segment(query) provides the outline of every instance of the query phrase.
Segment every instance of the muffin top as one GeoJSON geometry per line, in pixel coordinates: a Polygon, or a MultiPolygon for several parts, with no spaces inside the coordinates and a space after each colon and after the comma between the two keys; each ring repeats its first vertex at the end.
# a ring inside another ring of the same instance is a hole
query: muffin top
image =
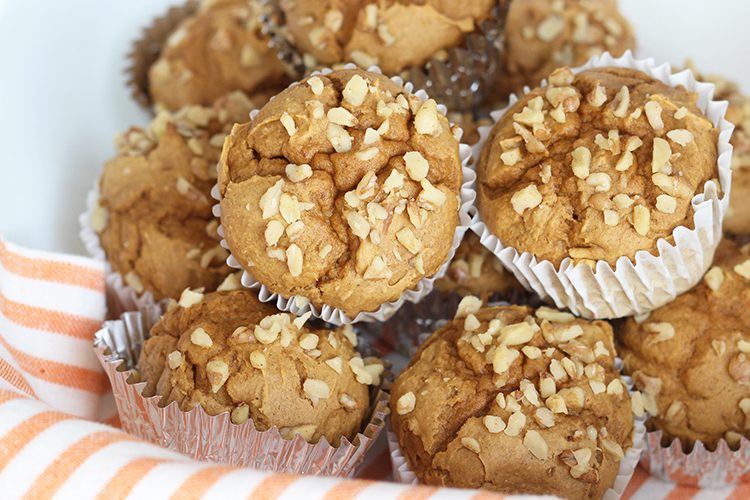
{"type": "Polygon", "coordinates": [[[704,182],[717,177],[717,130],[696,106],[697,96],[681,87],[673,88],[636,70],[613,68],[590,69],[574,76],[569,69],[563,68],[551,74],[549,86],[536,88],[518,101],[494,126],[482,151],[478,167],[478,208],[489,229],[506,245],[559,265],[566,258],[591,264],[599,259],[613,265],[621,255],[632,259],[639,250],[655,252],[658,238],[671,239],[673,230],[679,226],[692,227],[692,197],[703,190],[704,182]]]}
{"type": "Polygon", "coordinates": [[[178,298],[184,289],[190,287],[214,290],[229,272],[225,262],[228,253],[219,246],[218,225],[211,212],[213,202],[209,192],[216,181],[216,166],[224,139],[235,122],[246,120],[253,104],[244,94],[237,92],[220,99],[211,107],[188,106],[176,113],[160,112],[146,129],[132,128],[117,139],[118,155],[106,164],[99,182],[100,200],[92,215],[92,225],[99,234],[101,244],[114,271],[122,274],[126,282],[138,293],[150,291],[157,300],[167,297],[178,298]]]}
{"type": "Polygon", "coordinates": [[[537,310],[519,306],[480,308],[481,302],[475,297],[466,297],[459,306],[456,318],[429,338],[394,384],[391,402],[392,423],[405,456],[421,482],[433,485],[491,489],[506,493],[553,494],[569,498],[599,498],[612,486],[625,450],[632,446],[634,423],[629,394],[614,365],[615,351],[611,326],[603,321],[590,322],[574,318],[571,314],[543,307],[537,310]]]}
{"type": "Polygon", "coordinates": [[[467,0],[459,3],[449,0],[282,0],[281,5],[286,17],[286,37],[302,53],[305,64],[311,68],[321,65],[326,66],[352,61],[364,69],[377,64],[386,74],[395,74],[410,66],[422,65],[438,52],[459,45],[466,34],[474,31],[479,23],[489,15],[497,0],[467,0]]]}
{"type": "Polygon", "coordinates": [[[177,110],[188,104],[210,105],[218,98],[230,92],[240,90],[249,94],[266,89],[280,90],[287,82],[284,66],[273,50],[268,47],[268,40],[260,31],[260,3],[256,0],[203,0],[197,13],[183,21],[165,43],[159,58],[149,70],[149,92],[158,109],[177,110]]]}
{"type": "Polygon", "coordinates": [[[634,49],[635,41],[632,29],[629,24],[619,12],[616,0],[581,1],[577,0],[514,0],[510,5],[506,27],[506,74],[500,84],[504,96],[512,92],[520,92],[524,85],[536,86],[555,69],[562,66],[579,66],[585,63],[592,57],[607,51],[618,57],[629,49],[634,49]]]}
{"type": "Polygon", "coordinates": [[[369,408],[369,385],[379,385],[383,364],[375,358],[363,358],[355,351],[356,337],[349,326],[333,331],[314,329],[305,325],[309,314],[299,317],[276,311],[273,307],[259,302],[254,292],[248,290],[229,290],[241,286],[234,274],[222,288],[226,291],[204,295],[188,290],[181,297],[178,305],[166,313],[154,326],[142,349],[139,364],[141,379],[147,382],[144,396],[158,395],[165,399],[162,404],[176,401],[184,412],[200,404],[210,416],[230,411],[233,423],[242,424],[250,418],[258,431],[278,427],[283,437],[292,438],[297,433],[310,443],[323,438],[336,447],[341,438],[354,439],[369,408]]]}
{"type": "Polygon", "coordinates": [[[700,284],[671,303],[654,311],[641,323],[629,318],[624,325],[620,337],[625,371],[632,376],[635,384],[643,394],[647,410],[652,414],[651,423],[670,437],[680,439],[684,445],[691,446],[697,440],[712,448],[723,437],[733,446],[742,434],[749,437],[748,428],[750,421],[750,312],[746,304],[750,296],[750,251],[747,247],[740,249],[734,243],[724,240],[719,247],[714,264],[700,284]]]}
{"type": "Polygon", "coordinates": [[[346,70],[307,78],[273,98],[250,123],[236,126],[224,146],[219,168],[222,220],[225,236],[232,253],[253,276],[272,291],[283,296],[301,295],[319,307],[326,304],[339,308],[352,317],[362,311],[374,311],[382,304],[396,299],[425,276],[433,275],[448,256],[458,219],[459,195],[462,176],[458,142],[447,119],[438,112],[434,100],[423,102],[385,77],[359,70],[346,70]]]}
{"type": "Polygon", "coordinates": [[[729,81],[714,75],[703,75],[694,71],[697,80],[710,82],[715,84],[714,99],[718,101],[728,101],[729,105],[726,116],[727,120],[736,125],[730,141],[733,147],[732,164],[732,188],[729,209],[724,220],[724,231],[738,235],[750,235],[750,206],[745,202],[750,196],[750,98],[742,92],[735,82],[729,81]]]}
{"type": "Polygon", "coordinates": [[[455,254],[444,277],[435,282],[435,288],[443,293],[454,292],[461,296],[475,295],[486,299],[498,295],[506,298],[514,290],[523,290],[522,286],[509,271],[505,269],[499,259],[481,244],[479,237],[474,232],[467,232],[455,254]]]}

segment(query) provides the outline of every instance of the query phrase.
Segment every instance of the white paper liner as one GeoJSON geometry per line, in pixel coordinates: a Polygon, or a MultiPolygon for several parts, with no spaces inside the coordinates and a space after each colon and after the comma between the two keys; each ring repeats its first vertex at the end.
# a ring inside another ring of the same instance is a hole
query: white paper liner
{"type": "Polygon", "coordinates": [[[182,411],[176,401],[162,408],[160,396],[143,397],[146,382],[132,384],[127,381],[133,372],[128,368],[136,366],[142,345],[152,327],[162,315],[163,306],[151,305],[138,311],[124,313],[120,320],[108,321],[100,331],[95,334],[94,350],[111,383],[122,427],[129,434],[196,459],[267,471],[347,477],[351,477],[385,426],[385,418],[389,411],[387,390],[392,376],[388,370],[383,375],[380,387],[370,389],[370,411],[359,433],[351,441],[342,437],[338,447],[332,447],[324,437],[316,444],[307,443],[299,434],[292,440],[283,439],[277,427],[264,431],[256,430],[251,419],[241,425],[232,424],[229,412],[214,416],[208,415],[200,405],[187,412],[182,411]]]}
{"type": "MultiPolygon", "coordinates": [[[[669,302],[698,283],[711,264],[715,250],[722,236],[722,222],[728,207],[731,184],[731,168],[732,146],[729,142],[734,126],[724,119],[728,103],[712,101],[714,84],[697,82],[689,69],[672,75],[669,64],[656,65],[653,59],[637,60],[629,51],[619,58],[614,58],[608,53],[592,58],[587,64],[572,70],[575,74],[591,68],[615,66],[639,70],[671,86],[682,85],[699,96],[697,105],[720,131],[718,142],[718,177],[721,194],[712,180],[705,183],[703,192],[692,198],[694,230],[682,225],[673,231],[674,246],[664,239],[657,240],[658,256],[642,250],[635,254],[635,265],[626,255],[619,258],[614,269],[605,261],[597,261],[595,272],[587,265],[574,266],[570,258],[566,258],[557,270],[549,260],[538,261],[530,252],[521,253],[510,247],[505,247],[499,239],[491,233],[477,211],[472,221],[471,230],[478,234],[483,245],[493,252],[526,288],[535,292],[543,299],[553,301],[558,308],[571,310],[574,314],[591,319],[608,319],[647,313],[669,302]]],[[[493,127],[479,127],[480,140],[474,147],[474,154],[477,159],[493,127]]],[[[519,99],[512,94],[508,107],[490,113],[495,124],[519,99]]]]}
{"type": "Polygon", "coordinates": [[[750,472],[750,441],[745,437],[741,438],[739,450],[732,451],[724,439],[720,440],[715,451],[707,450],[703,443],[697,442],[689,453],[684,453],[680,439],[674,439],[667,448],[662,446],[663,432],[659,430],[646,433],[644,452],[640,463],[650,474],[663,480],[694,487],[715,489],[729,487],[748,479],[744,477],[750,472]]]}
{"type": "MultiPolygon", "coordinates": [[[[226,262],[229,267],[243,271],[241,282],[243,286],[253,289],[259,289],[259,299],[263,302],[274,302],[278,310],[291,312],[298,316],[310,311],[313,316],[335,325],[350,324],[360,322],[384,322],[389,318],[406,302],[417,303],[431,292],[435,281],[444,275],[464,235],[471,223],[471,215],[476,197],[476,193],[474,188],[476,177],[474,170],[468,166],[473,151],[467,144],[459,143],[459,151],[462,167],[463,182],[460,191],[459,221],[455,231],[450,250],[445,261],[436,273],[419,281],[414,288],[405,291],[397,300],[383,304],[374,312],[360,312],[353,319],[340,309],[325,304],[320,308],[314,306],[305,298],[300,296],[284,297],[271,291],[253,277],[251,273],[244,269],[233,255],[225,239],[220,244],[231,253],[226,262]]],[[[389,78],[396,84],[404,87],[405,91],[425,101],[429,98],[426,92],[422,90],[413,91],[412,83],[405,83],[399,76],[389,78]]],[[[221,220],[221,207],[218,202],[213,208],[213,215],[221,220]]],[[[220,201],[220,194],[217,183],[211,193],[215,200],[220,201]]],[[[438,103],[438,112],[447,116],[447,108],[438,103]]],[[[366,71],[382,75],[381,71],[376,65],[366,71]]],[[[327,68],[310,74],[330,74],[333,70],[327,68]]],[[[354,64],[346,64],[343,69],[358,69],[354,64]]],[[[259,110],[254,110],[249,114],[252,121],[257,115],[259,110]]],[[[220,225],[218,229],[220,237],[224,237],[224,228],[220,225]]],[[[292,86],[299,84],[295,82],[292,86]]]]}
{"type": "MultiPolygon", "coordinates": [[[[646,444],[645,418],[634,418],[633,445],[625,450],[625,456],[620,462],[619,470],[613,485],[603,495],[602,500],[616,500],[622,497],[634,473],[646,444]]],[[[389,417],[386,426],[386,432],[392,467],[394,482],[416,485],[418,481],[416,474],[412,471],[402,451],[396,434],[393,430],[389,417]]],[[[632,389],[632,380],[625,375],[620,378],[625,382],[629,389],[632,389]]],[[[617,358],[616,365],[622,362],[617,358]]],[[[556,492],[548,492],[553,495],[556,492]]]]}
{"type": "Polygon", "coordinates": [[[79,235],[81,240],[90,256],[94,259],[105,263],[105,283],[108,317],[115,318],[128,311],[136,311],[142,308],[156,303],[152,293],[148,291],[140,294],[126,283],[122,275],[114,271],[106,257],[106,253],[101,245],[99,234],[92,227],[92,217],[100,196],[97,181],[92,190],[88,193],[86,201],[86,209],[79,217],[80,230],[79,235]]]}

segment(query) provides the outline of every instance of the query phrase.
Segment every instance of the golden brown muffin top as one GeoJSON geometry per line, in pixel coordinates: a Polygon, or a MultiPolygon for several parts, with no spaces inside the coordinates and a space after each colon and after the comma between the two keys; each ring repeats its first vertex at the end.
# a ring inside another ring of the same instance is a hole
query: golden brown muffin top
{"type": "Polygon", "coordinates": [[[750,311],[747,306],[750,295],[750,250],[746,247],[740,250],[732,241],[724,240],[719,247],[714,264],[700,284],[671,303],[656,310],[640,323],[633,319],[627,320],[620,335],[625,372],[632,375],[635,385],[643,394],[646,409],[652,414],[651,423],[671,438],[678,438],[688,447],[698,440],[712,448],[723,437],[734,447],[741,435],[749,437],[748,426],[750,419],[750,311]]]}
{"type": "Polygon", "coordinates": [[[419,479],[426,484],[491,489],[506,493],[554,494],[569,498],[599,498],[613,485],[624,450],[632,446],[634,423],[629,394],[614,365],[615,353],[611,327],[607,322],[578,320],[570,314],[543,307],[537,310],[519,306],[481,308],[481,301],[475,297],[465,297],[459,306],[456,318],[429,338],[394,384],[391,403],[393,425],[406,458],[419,479]]]}
{"type": "Polygon", "coordinates": [[[387,74],[395,74],[410,66],[422,65],[438,52],[459,45],[466,34],[474,31],[479,23],[489,15],[497,0],[469,0],[461,2],[445,0],[282,0],[281,5],[286,17],[286,35],[292,44],[303,54],[306,65],[312,68],[318,65],[329,66],[350,61],[364,68],[377,65],[387,74]]]}
{"type": "Polygon", "coordinates": [[[467,232],[455,254],[444,277],[435,282],[435,288],[443,293],[454,292],[462,296],[474,295],[487,299],[494,296],[508,297],[513,290],[523,290],[522,286],[509,271],[505,269],[500,261],[495,255],[482,245],[478,236],[472,232],[467,232]]]}
{"type": "Polygon", "coordinates": [[[592,57],[607,51],[617,56],[636,46],[632,27],[619,12],[616,0],[514,0],[510,5],[505,33],[506,41],[505,57],[507,74],[504,78],[505,93],[518,92],[525,85],[536,86],[555,69],[562,66],[576,67],[584,64],[592,57]]]}
{"type": "Polygon", "coordinates": [[[346,70],[307,78],[273,98],[250,123],[236,126],[225,144],[219,168],[223,229],[232,253],[253,276],[272,291],[286,297],[301,295],[317,306],[328,303],[354,318],[358,312],[375,310],[383,303],[394,300],[424,277],[433,275],[448,256],[458,219],[459,194],[462,177],[458,143],[446,118],[438,112],[434,100],[423,102],[385,77],[359,70],[346,70]]]}
{"type": "Polygon", "coordinates": [[[138,294],[149,290],[157,300],[167,297],[178,298],[186,287],[202,287],[212,291],[230,273],[224,262],[228,253],[219,246],[218,225],[211,212],[212,200],[210,191],[216,181],[216,166],[224,139],[234,123],[245,120],[254,105],[244,94],[237,92],[220,99],[211,107],[188,106],[176,113],[160,112],[146,129],[134,127],[117,139],[118,155],[106,164],[99,182],[100,200],[94,211],[92,221],[111,265],[138,294]]]}
{"type": "Polygon", "coordinates": [[[218,98],[230,92],[240,90],[249,94],[265,90],[279,91],[288,83],[284,66],[273,49],[268,46],[269,40],[260,32],[260,3],[256,0],[204,0],[198,13],[183,21],[165,43],[159,58],[149,70],[149,92],[158,109],[177,110],[189,104],[209,105],[218,98]]]}
{"type": "Polygon", "coordinates": [[[242,424],[250,418],[258,431],[277,427],[286,439],[300,433],[309,443],[324,438],[336,447],[342,437],[352,440],[359,430],[369,407],[368,385],[379,385],[383,364],[375,358],[363,358],[355,351],[356,337],[349,326],[333,331],[314,329],[305,325],[310,313],[300,317],[278,312],[271,306],[259,302],[254,292],[239,289],[238,277],[232,276],[222,290],[230,290],[205,295],[187,290],[181,297],[179,304],[166,313],[153,327],[141,353],[139,367],[141,379],[147,381],[144,396],[157,395],[166,398],[162,404],[176,401],[184,412],[200,404],[210,416],[230,411],[233,423],[242,424]]]}
{"type": "Polygon", "coordinates": [[[697,96],[681,87],[673,88],[636,70],[612,68],[591,69],[574,76],[570,70],[563,68],[552,73],[548,86],[534,89],[512,106],[494,127],[483,149],[478,166],[478,208],[489,229],[506,245],[559,265],[566,258],[591,264],[600,259],[613,265],[621,255],[632,259],[639,250],[655,252],[658,238],[670,239],[677,226],[692,226],[692,197],[703,190],[704,182],[717,177],[717,130],[696,106],[697,96]]]}

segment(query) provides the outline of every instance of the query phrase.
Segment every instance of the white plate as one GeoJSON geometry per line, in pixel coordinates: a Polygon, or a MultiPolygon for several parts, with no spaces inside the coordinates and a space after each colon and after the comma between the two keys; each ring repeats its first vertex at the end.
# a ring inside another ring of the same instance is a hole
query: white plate
{"type": "MultiPolygon", "coordinates": [[[[104,162],[114,154],[113,136],[133,124],[144,124],[147,118],[130,99],[123,79],[124,56],[142,26],[177,0],[0,0],[0,234],[18,243],[42,249],[79,253],[85,253],[78,239],[78,214],[84,209],[85,197],[104,162]]],[[[708,72],[720,73],[740,81],[746,90],[750,90],[750,65],[746,61],[746,50],[750,45],[750,2],[732,0],[621,0],[622,8],[636,28],[640,46],[639,55],[679,64],[688,56],[708,72]]]]}

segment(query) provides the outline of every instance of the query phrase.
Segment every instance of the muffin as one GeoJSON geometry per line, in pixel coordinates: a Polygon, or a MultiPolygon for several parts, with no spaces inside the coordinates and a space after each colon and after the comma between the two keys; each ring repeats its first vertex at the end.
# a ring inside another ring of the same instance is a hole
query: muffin
{"type": "Polygon", "coordinates": [[[228,247],[241,266],[269,290],[284,297],[303,296],[319,309],[324,304],[337,308],[353,318],[360,312],[375,311],[383,304],[398,298],[425,277],[433,276],[450,255],[458,221],[462,167],[453,127],[439,111],[434,100],[422,101],[382,75],[354,69],[313,76],[285,90],[264,106],[251,122],[235,127],[225,144],[219,166],[219,188],[221,199],[221,222],[228,247]]]}
{"type": "Polygon", "coordinates": [[[513,291],[520,291],[524,289],[513,275],[503,267],[499,259],[480,243],[479,237],[472,232],[468,232],[465,236],[457,250],[444,277],[435,282],[435,289],[443,293],[455,293],[461,296],[476,295],[486,299],[494,296],[508,298],[513,291]]]}
{"type": "Polygon", "coordinates": [[[656,255],[658,239],[673,241],[673,231],[680,226],[692,227],[694,211],[691,201],[694,195],[703,191],[705,181],[718,177],[717,130],[697,106],[697,95],[679,86],[670,86],[639,71],[627,68],[604,67],[586,70],[575,75],[565,67],[550,74],[548,86],[534,89],[512,106],[495,125],[483,147],[477,169],[478,210],[488,229],[506,246],[550,262],[557,268],[568,258],[573,264],[603,261],[613,266],[623,255],[633,261],[637,252],[643,250],[656,255]]]}
{"type": "MultiPolygon", "coordinates": [[[[714,99],[729,102],[726,119],[736,126],[731,138],[731,143],[734,149],[732,159],[732,193],[728,212],[724,221],[724,228],[726,232],[738,236],[750,236],[750,206],[744,201],[750,197],[750,99],[740,89],[736,83],[714,75],[704,75],[696,73],[696,79],[709,82],[715,85],[714,99]]],[[[695,74],[695,69],[691,67],[695,74]]]]}
{"type": "Polygon", "coordinates": [[[619,336],[625,371],[631,375],[636,386],[643,394],[647,409],[652,416],[649,422],[651,428],[661,430],[666,442],[679,438],[684,449],[691,450],[696,441],[713,450],[722,438],[732,447],[738,445],[740,437],[749,437],[750,413],[750,312],[745,304],[750,295],[750,250],[725,239],[719,247],[714,264],[700,284],[671,303],[654,311],[640,323],[632,319],[626,321],[619,336]]]}
{"type": "Polygon", "coordinates": [[[228,253],[219,245],[218,222],[213,218],[210,191],[216,180],[216,165],[224,139],[236,121],[245,121],[254,104],[242,93],[233,93],[220,99],[211,107],[188,106],[176,113],[160,112],[146,129],[134,127],[117,139],[118,155],[105,165],[99,183],[100,197],[93,211],[91,222],[113,271],[122,275],[125,283],[138,294],[150,292],[156,301],[166,298],[178,299],[185,288],[202,288],[214,291],[230,271],[225,264],[228,253]]]}
{"type": "Polygon", "coordinates": [[[218,98],[232,91],[243,91],[248,94],[281,90],[288,82],[284,66],[275,53],[268,45],[269,40],[260,32],[260,2],[256,0],[203,0],[197,13],[181,22],[165,43],[157,60],[150,68],[148,74],[149,94],[157,109],[178,110],[187,105],[200,105],[209,106],[218,98]]]}
{"type": "Polygon", "coordinates": [[[556,68],[564,66],[579,66],[585,63],[593,56],[606,52],[619,56],[635,47],[635,40],[632,28],[619,11],[616,0],[581,1],[577,0],[514,0],[510,5],[505,31],[506,44],[505,51],[505,70],[497,84],[498,99],[502,100],[512,92],[519,93],[525,85],[535,87],[556,68]]]}
{"type": "Polygon", "coordinates": [[[298,434],[311,444],[323,439],[337,447],[342,438],[352,440],[361,427],[370,405],[368,385],[379,385],[383,366],[376,358],[363,358],[355,350],[356,338],[349,327],[332,331],[317,329],[304,325],[310,314],[297,318],[260,302],[249,289],[203,294],[187,291],[183,294],[178,305],[167,312],[153,327],[143,346],[138,366],[141,380],[146,381],[143,397],[160,396],[162,407],[175,401],[183,412],[200,405],[209,416],[229,412],[233,424],[242,424],[251,419],[258,432],[277,427],[286,440],[298,434]]]}
{"type": "Polygon", "coordinates": [[[395,2],[380,0],[351,1],[331,0],[282,0],[281,7],[286,19],[284,28],[286,37],[303,56],[303,61],[308,68],[314,68],[319,65],[328,66],[351,61],[364,69],[377,65],[387,74],[396,74],[411,66],[421,66],[436,54],[459,45],[467,34],[476,30],[479,24],[491,14],[498,0],[470,0],[458,3],[435,0],[417,1],[411,0],[395,2]]]}
{"type": "Polygon", "coordinates": [[[428,339],[393,385],[391,404],[392,424],[407,462],[422,484],[468,488],[484,488],[510,494],[553,494],[567,498],[601,498],[614,483],[627,449],[633,447],[634,421],[628,389],[621,381],[615,366],[615,350],[610,324],[600,321],[588,322],[553,309],[515,306],[482,308],[479,299],[467,296],[462,302],[456,317],[428,339]]]}

